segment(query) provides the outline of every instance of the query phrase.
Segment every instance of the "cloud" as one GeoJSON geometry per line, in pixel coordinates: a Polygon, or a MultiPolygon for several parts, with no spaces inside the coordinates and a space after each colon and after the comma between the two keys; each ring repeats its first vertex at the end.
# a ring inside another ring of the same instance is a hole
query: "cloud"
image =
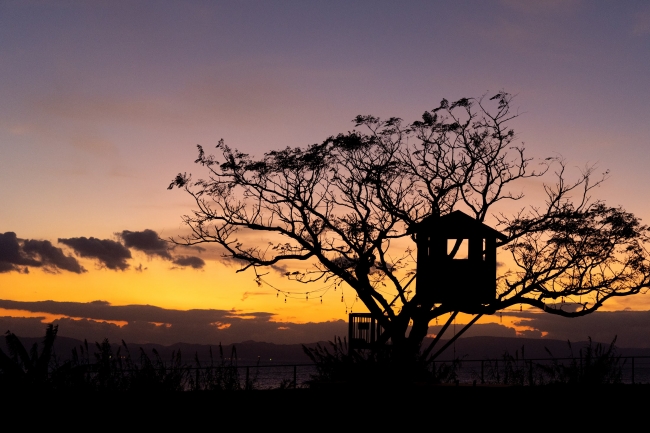
{"type": "Polygon", "coordinates": [[[102,265],[112,270],[126,270],[130,265],[125,261],[131,258],[131,254],[130,250],[120,243],[109,239],[99,239],[92,237],[88,238],[84,237],[79,237],[75,238],[59,239],[57,241],[70,247],[81,257],[97,259],[102,265]]]}
{"type": "MultiPolygon", "coordinates": [[[[157,232],[150,229],[146,229],[142,231],[131,231],[125,230],[120,233],[115,234],[123,240],[125,246],[143,252],[150,257],[157,256],[162,259],[169,260],[179,267],[190,267],[194,269],[202,269],[205,265],[205,261],[200,257],[188,255],[171,256],[168,242],[160,238],[157,232]]],[[[142,271],[142,267],[137,267],[136,271],[142,271]]],[[[197,251],[205,250],[201,248],[197,251]]]]}
{"type": "MultiPolygon", "coordinates": [[[[92,341],[100,341],[104,338],[138,344],[149,342],[168,345],[180,342],[205,344],[234,343],[250,340],[289,344],[332,340],[334,336],[347,336],[347,322],[342,320],[322,322],[296,323],[285,321],[276,321],[274,313],[210,309],[176,310],[147,305],[132,305],[116,306],[104,301],[96,301],[87,303],[46,301],[28,302],[0,300],[0,308],[8,311],[17,310],[15,316],[21,316],[25,310],[37,314],[62,316],[54,322],[60,324],[60,335],[92,341]],[[126,323],[122,327],[116,323],[126,323]]],[[[518,337],[540,337],[542,332],[548,333],[544,339],[569,340],[573,342],[585,341],[590,335],[594,341],[609,343],[618,334],[617,347],[650,347],[650,311],[631,311],[597,312],[580,318],[568,319],[546,313],[525,312],[503,312],[504,316],[519,317],[519,324],[533,329],[518,337]]],[[[517,331],[502,324],[487,323],[474,325],[463,337],[482,336],[515,337],[517,331]]],[[[0,328],[4,331],[8,329],[22,336],[40,337],[43,331],[43,325],[36,326],[31,322],[24,332],[18,332],[26,321],[21,317],[0,317],[0,328]]],[[[439,325],[430,327],[429,334],[435,334],[441,330],[439,325]]]]}
{"type": "Polygon", "coordinates": [[[650,341],[648,337],[650,333],[650,311],[598,311],[579,318],[567,318],[547,313],[524,312],[504,312],[503,315],[515,316],[521,320],[515,324],[529,327],[542,332],[546,333],[545,338],[575,341],[585,341],[589,336],[595,341],[609,343],[617,336],[617,346],[622,347],[650,347],[650,341]]]}
{"type": "Polygon", "coordinates": [[[249,262],[240,259],[234,258],[226,255],[222,255],[218,257],[219,262],[228,267],[236,267],[241,268],[248,264],[249,262]]]}
{"type": "Polygon", "coordinates": [[[176,256],[171,262],[181,267],[185,267],[189,266],[195,269],[202,269],[205,265],[205,261],[199,257],[193,256],[176,256]]]}
{"type": "Polygon", "coordinates": [[[23,250],[30,255],[35,255],[41,258],[43,267],[48,270],[53,271],[60,269],[79,274],[87,271],[73,256],[66,256],[61,249],[53,246],[50,241],[45,240],[41,241],[37,240],[26,240],[23,245],[23,250]]]}
{"type": "Polygon", "coordinates": [[[11,263],[7,262],[0,261],[0,273],[3,273],[12,271],[16,271],[16,272],[28,274],[29,273],[29,269],[27,267],[21,268],[11,263]]]}
{"type": "MultiPolygon", "coordinates": [[[[500,324],[492,323],[486,323],[484,324],[478,323],[469,328],[462,336],[461,338],[481,336],[512,337],[516,337],[517,333],[515,329],[500,324]]],[[[429,335],[437,335],[442,328],[442,325],[434,325],[429,327],[429,335]]],[[[454,333],[447,330],[442,338],[446,339],[451,337],[454,333]]]]}
{"type": "MultiPolygon", "coordinates": [[[[78,256],[98,260],[101,266],[113,270],[126,270],[131,266],[126,262],[133,257],[129,248],[145,253],[148,257],[157,257],[170,261],[179,267],[190,267],[194,269],[204,269],[205,261],[199,257],[191,255],[172,256],[167,242],[159,237],[155,231],[148,229],[140,231],[123,230],[115,235],[124,242],[107,239],[100,239],[92,237],[59,238],[58,242],[72,248],[78,256]]],[[[0,273],[11,272],[29,273],[29,267],[39,267],[48,272],[57,273],[62,270],[80,274],[87,271],[74,256],[65,254],[63,250],[52,245],[51,241],[43,240],[20,240],[14,232],[0,233],[0,273]]],[[[147,269],[140,265],[135,270],[139,272],[147,269]]]]}
{"type": "Polygon", "coordinates": [[[168,245],[166,241],[159,238],[158,234],[155,231],[148,229],[141,231],[130,231],[126,230],[116,234],[124,241],[124,245],[129,248],[144,252],[147,256],[158,256],[164,259],[171,260],[172,258],[168,250],[168,245]]]}
{"type": "Polygon", "coordinates": [[[198,245],[186,245],[180,244],[175,246],[182,248],[193,250],[194,250],[200,253],[207,251],[207,249],[198,245]]]}
{"type": "Polygon", "coordinates": [[[1,265],[0,270],[5,272],[18,269],[15,265],[34,266],[41,266],[40,262],[24,255],[21,251],[20,245],[16,235],[14,232],[7,232],[0,235],[0,261],[1,265]]]}
{"type": "MultiPolygon", "coordinates": [[[[124,340],[129,343],[143,344],[148,342],[169,345],[181,342],[207,344],[228,344],[251,340],[288,344],[307,343],[332,339],[335,335],[343,337],[347,334],[347,323],[342,320],[326,322],[300,324],[287,322],[273,322],[274,314],[266,312],[249,312],[209,309],[180,310],[166,309],[149,305],[136,305],[116,306],[104,301],[97,301],[86,303],[45,301],[27,302],[0,300],[0,309],[28,311],[39,314],[64,316],[53,323],[60,325],[59,335],[92,341],[100,341],[105,338],[114,341],[124,340]],[[121,327],[112,322],[127,322],[121,327]]],[[[41,337],[43,330],[42,322],[39,327],[22,317],[0,317],[0,322],[3,330],[9,329],[19,335],[27,337],[41,337]]],[[[23,314],[17,311],[16,316],[23,314]]]]}
{"type": "Polygon", "coordinates": [[[65,255],[61,249],[53,246],[50,241],[30,240],[20,241],[14,232],[7,232],[0,235],[0,273],[3,272],[15,271],[23,273],[28,273],[28,266],[35,267],[41,267],[47,271],[55,273],[59,270],[65,270],[76,273],[82,273],[86,271],[74,257],[65,255]]]}

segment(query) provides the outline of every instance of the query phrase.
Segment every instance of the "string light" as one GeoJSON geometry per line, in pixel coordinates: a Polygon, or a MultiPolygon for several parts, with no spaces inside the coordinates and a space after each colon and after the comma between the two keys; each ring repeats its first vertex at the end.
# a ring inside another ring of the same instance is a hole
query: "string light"
{"type": "MultiPolygon", "coordinates": [[[[287,303],[288,298],[300,299],[304,295],[307,302],[309,299],[309,294],[317,293],[321,304],[323,303],[323,296],[331,289],[337,292],[337,288],[342,284],[342,281],[335,282],[317,289],[308,291],[290,291],[277,288],[258,275],[256,279],[254,280],[258,286],[266,285],[276,291],[276,296],[278,299],[280,294],[284,294],[284,303],[287,303]]],[[[341,294],[341,302],[346,303],[346,315],[348,312],[352,313],[354,304],[360,299],[357,293],[351,305],[347,305],[343,289],[342,287],[341,294]]],[[[500,320],[502,323],[502,311],[516,311],[516,307],[511,309],[507,308],[503,309],[499,312],[500,320]]],[[[373,286],[373,290],[382,293],[389,294],[389,293],[373,286]]],[[[523,312],[523,304],[520,304],[519,312],[523,312]]],[[[408,300],[411,291],[406,291],[408,300]]],[[[436,317],[436,325],[439,325],[438,317],[436,317]]],[[[403,310],[399,307],[398,314],[403,310]]],[[[564,297],[562,297],[562,303],[565,302],[564,297]]],[[[585,307],[589,303],[584,303],[585,307]]]]}
{"type": "Polygon", "coordinates": [[[260,275],[255,281],[260,285],[264,284],[276,291],[276,295],[278,298],[280,293],[284,295],[286,299],[289,298],[300,299],[303,295],[308,301],[308,294],[319,293],[321,296],[325,294],[331,289],[336,287],[336,283],[332,283],[326,286],[324,286],[318,289],[307,291],[291,291],[279,289],[263,279],[260,275]]]}

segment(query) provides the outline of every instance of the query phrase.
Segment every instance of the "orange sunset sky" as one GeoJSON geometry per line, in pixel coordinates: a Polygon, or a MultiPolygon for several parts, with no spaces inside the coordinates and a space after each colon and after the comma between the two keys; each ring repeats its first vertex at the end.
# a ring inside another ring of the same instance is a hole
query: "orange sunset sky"
{"type": "MultiPolygon", "coordinates": [[[[562,156],[576,176],[586,164],[596,164],[600,173],[610,170],[610,177],[592,196],[634,213],[646,224],[650,222],[650,55],[650,4],[643,1],[525,0],[461,1],[407,1],[306,2],[202,1],[4,1],[0,3],[0,228],[5,250],[0,251],[0,332],[10,329],[18,335],[39,336],[50,321],[59,323],[61,335],[92,339],[124,337],[127,341],[227,343],[252,339],[282,343],[318,341],[346,332],[347,311],[365,311],[345,286],[307,299],[302,295],[286,300],[269,285],[257,285],[253,271],[237,273],[238,265],[222,260],[218,249],[205,244],[204,249],[176,248],[168,252],[129,245],[130,234],[151,230],[163,240],[184,233],[181,216],[192,211],[191,197],[178,190],[167,191],[170,180],[179,172],[202,174],[195,160],[197,143],[210,150],[221,137],[231,146],[257,156],[277,148],[304,146],[352,129],[354,115],[365,114],[414,120],[445,98],[451,100],[504,90],[515,95],[514,105],[521,115],[511,123],[531,157],[562,156]],[[18,245],[31,240],[35,248],[50,248],[50,259],[36,262],[9,260],[10,232],[18,245]],[[129,256],[82,255],[72,240],[83,237],[105,241],[129,256]]],[[[470,334],[608,340],[619,334],[619,345],[650,347],[650,293],[609,302],[601,312],[582,319],[550,319],[528,310],[483,318],[470,334]]],[[[526,201],[502,210],[508,212],[543,199],[541,182],[520,183],[526,201]]],[[[327,286],[299,287],[272,270],[264,279],[275,287],[303,292],[327,286]]],[[[506,252],[498,260],[508,264],[506,252]]]]}

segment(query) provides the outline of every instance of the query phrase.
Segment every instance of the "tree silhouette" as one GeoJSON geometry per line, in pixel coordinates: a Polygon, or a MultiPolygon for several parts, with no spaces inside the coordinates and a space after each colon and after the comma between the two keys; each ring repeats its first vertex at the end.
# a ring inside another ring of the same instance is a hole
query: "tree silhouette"
{"type": "Polygon", "coordinates": [[[219,161],[198,145],[198,163],[207,169],[207,178],[193,181],[189,174],[178,174],[168,188],[179,187],[194,197],[197,208],[183,218],[191,234],[173,240],[182,244],[216,243],[223,247],[225,256],[241,263],[240,271],[276,266],[283,262],[300,261],[304,271],[288,272],[288,277],[304,283],[327,281],[349,285],[384,330],[379,341],[391,341],[394,352],[433,358],[445,348],[431,352],[458,312],[475,315],[454,339],[483,316],[522,303],[564,317],[578,317],[595,311],[611,298],[643,292],[650,283],[647,228],[632,214],[590,197],[595,188],[606,179],[607,173],[597,176],[594,166],[588,166],[573,180],[569,180],[564,161],[556,156],[536,161],[526,155],[509,123],[519,115],[513,112],[511,95],[502,91],[492,97],[464,98],[452,103],[444,99],[437,108],[424,113],[421,120],[407,124],[397,117],[384,120],[371,116],[357,116],[354,130],[307,147],[269,151],[260,160],[230,148],[221,140],[216,147],[221,154],[219,161]],[[415,264],[414,248],[408,229],[428,215],[446,215],[459,208],[480,222],[490,222],[508,238],[496,245],[512,257],[499,273],[496,299],[487,303],[461,306],[435,302],[410,290],[415,264]],[[522,184],[539,184],[546,196],[544,202],[525,207],[513,214],[505,213],[503,204],[523,199],[522,184]],[[447,322],[429,347],[420,348],[432,319],[449,314],[447,322]],[[261,243],[260,234],[271,241],[261,243]]]}

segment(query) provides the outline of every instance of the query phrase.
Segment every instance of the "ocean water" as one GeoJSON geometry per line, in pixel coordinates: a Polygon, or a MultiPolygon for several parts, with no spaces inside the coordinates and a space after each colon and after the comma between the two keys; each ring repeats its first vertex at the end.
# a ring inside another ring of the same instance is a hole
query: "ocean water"
{"type": "MultiPolygon", "coordinates": [[[[548,383],[552,381],[566,379],[571,374],[599,376],[605,370],[619,374],[607,376],[610,380],[617,376],[623,384],[650,384],[650,357],[620,357],[611,369],[596,362],[587,367],[585,360],[581,362],[579,358],[572,359],[498,360],[466,360],[454,363],[450,361],[435,363],[442,383],[477,384],[521,384],[527,387],[532,379],[535,385],[548,383]]],[[[299,364],[295,365],[267,365],[255,367],[249,365],[248,370],[249,379],[257,389],[269,389],[294,386],[294,376],[296,387],[306,387],[312,376],[316,374],[316,366],[309,364],[299,364]]],[[[245,380],[246,367],[238,367],[241,380],[245,380]]]]}

